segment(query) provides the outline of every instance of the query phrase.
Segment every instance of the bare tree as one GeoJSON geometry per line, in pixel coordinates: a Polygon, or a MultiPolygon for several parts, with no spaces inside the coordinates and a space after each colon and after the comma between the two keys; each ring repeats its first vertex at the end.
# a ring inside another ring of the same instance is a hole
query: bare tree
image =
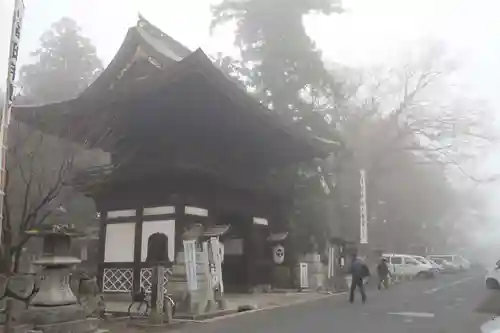
{"type": "MultiPolygon", "coordinates": [[[[28,238],[23,232],[44,223],[50,223],[54,213],[61,205],[65,205],[78,195],[66,185],[75,168],[84,167],[93,163],[99,163],[99,154],[87,151],[82,147],[56,137],[62,133],[45,134],[35,129],[14,121],[9,128],[7,166],[7,190],[4,199],[5,210],[2,255],[3,272],[17,272],[19,265],[19,256],[28,238]]],[[[16,103],[29,104],[41,104],[70,99],[79,95],[100,73],[102,65],[90,40],[82,35],[77,23],[68,18],[63,18],[54,24],[40,36],[40,46],[32,53],[33,63],[23,65],[20,70],[20,95],[16,99],[16,103]]],[[[64,124],[75,132],[83,131],[77,126],[84,124],[64,124]]],[[[72,220],[79,217],[69,214],[72,220]]],[[[37,113],[36,119],[44,116],[37,113]]],[[[17,120],[15,111],[12,116],[17,120]]]]}
{"type": "Polygon", "coordinates": [[[488,109],[479,102],[468,99],[462,96],[453,85],[454,66],[446,57],[443,50],[438,46],[433,45],[422,55],[398,68],[366,73],[357,89],[356,94],[350,101],[351,105],[347,108],[348,112],[355,112],[356,116],[349,115],[340,127],[344,129],[343,136],[348,149],[356,153],[358,161],[367,169],[377,169],[390,167],[393,162],[389,155],[399,151],[410,151],[418,158],[419,163],[438,163],[445,166],[453,166],[473,181],[483,181],[466,172],[463,166],[496,140],[491,124],[491,116],[488,109]]]}
{"type": "Polygon", "coordinates": [[[9,138],[7,185],[7,191],[4,199],[5,213],[3,232],[4,237],[3,241],[4,257],[2,261],[3,271],[17,273],[19,269],[19,262],[22,251],[29,238],[24,232],[30,229],[35,228],[45,223],[52,223],[53,213],[59,210],[64,210],[64,206],[74,199],[76,194],[68,185],[70,179],[75,171],[99,162],[100,152],[86,150],[82,147],[36,130],[18,122],[13,122],[10,127],[9,138]]]}
{"type": "Polygon", "coordinates": [[[480,102],[466,98],[453,83],[455,65],[447,59],[443,49],[434,45],[423,53],[395,68],[375,68],[368,71],[344,70],[334,72],[343,77],[343,98],[332,98],[325,94],[313,100],[314,108],[330,122],[340,134],[342,143],[335,156],[324,165],[325,173],[330,175],[333,190],[332,206],[343,219],[344,234],[357,238],[359,214],[359,168],[367,169],[368,178],[369,216],[375,219],[370,225],[381,230],[382,243],[388,238],[387,230],[401,230],[407,235],[425,234],[422,228],[431,227],[454,206],[458,200],[447,179],[458,174],[475,183],[487,182],[496,179],[495,175],[483,178],[475,177],[466,167],[497,140],[492,127],[488,108],[480,102]]]}

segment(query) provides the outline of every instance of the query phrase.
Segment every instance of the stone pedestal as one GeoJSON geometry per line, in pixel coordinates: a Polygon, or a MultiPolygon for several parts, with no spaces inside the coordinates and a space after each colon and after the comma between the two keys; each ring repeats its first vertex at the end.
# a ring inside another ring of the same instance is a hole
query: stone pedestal
{"type": "Polygon", "coordinates": [[[305,255],[302,261],[308,264],[308,269],[309,289],[314,290],[321,290],[325,289],[326,285],[326,271],[324,266],[320,259],[322,259],[318,253],[313,253],[305,255]]]}
{"type": "Polygon", "coordinates": [[[28,308],[22,315],[22,322],[31,325],[32,329],[46,333],[86,333],[97,332],[98,319],[86,318],[86,312],[78,302],[70,287],[69,276],[71,267],[81,262],[80,260],[69,255],[71,239],[76,233],[55,226],[53,229],[32,231],[33,236],[43,237],[44,244],[42,257],[33,263],[42,268],[42,277],[38,292],[33,298],[28,308]]]}
{"type": "Polygon", "coordinates": [[[196,288],[190,287],[187,280],[187,272],[184,252],[179,252],[177,258],[177,264],[174,265],[174,273],[178,276],[183,277],[183,281],[177,281],[175,284],[175,289],[178,294],[183,294],[182,298],[176,297],[178,311],[187,314],[195,316],[210,312],[215,309],[215,301],[211,292],[210,291],[208,275],[208,263],[205,262],[206,256],[202,251],[196,251],[196,271],[195,275],[196,283],[196,288]]]}

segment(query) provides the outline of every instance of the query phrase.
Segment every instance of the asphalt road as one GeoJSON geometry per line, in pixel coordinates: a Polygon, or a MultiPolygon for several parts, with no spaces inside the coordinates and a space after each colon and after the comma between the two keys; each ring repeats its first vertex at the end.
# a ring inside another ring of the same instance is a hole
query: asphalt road
{"type": "Polygon", "coordinates": [[[476,307],[488,294],[484,285],[484,277],[482,273],[468,273],[449,275],[444,275],[432,280],[419,280],[393,286],[388,290],[378,291],[373,289],[368,291],[368,300],[366,304],[362,304],[358,293],[355,304],[348,303],[347,295],[337,295],[315,301],[290,306],[235,315],[228,318],[217,318],[205,323],[195,323],[184,326],[181,332],[192,333],[252,333],[256,332],[289,333],[398,333],[479,333],[481,324],[491,319],[492,315],[480,314],[475,311],[476,307]]]}

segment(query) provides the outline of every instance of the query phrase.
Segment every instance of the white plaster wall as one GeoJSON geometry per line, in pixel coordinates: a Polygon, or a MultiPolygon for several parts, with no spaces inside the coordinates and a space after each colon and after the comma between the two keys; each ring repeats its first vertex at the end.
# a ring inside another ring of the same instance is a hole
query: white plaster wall
{"type": "Polygon", "coordinates": [[[188,215],[204,216],[208,216],[208,211],[207,209],[191,206],[185,206],[185,214],[188,215]]]}
{"type": "Polygon", "coordinates": [[[174,214],[175,212],[175,207],[173,206],[160,206],[158,207],[150,207],[144,208],[143,213],[144,216],[151,216],[165,214],[174,214]]]}
{"type": "Polygon", "coordinates": [[[164,221],[143,221],[142,232],[141,257],[141,261],[144,262],[147,256],[147,250],[148,240],[149,236],[157,232],[165,234],[168,238],[168,255],[170,260],[174,262],[175,254],[175,220],[168,220],[164,221]]]}
{"type": "Polygon", "coordinates": [[[107,224],[106,229],[105,251],[104,262],[134,262],[134,249],[135,227],[135,223],[131,223],[123,223],[107,224]]]}
{"type": "Polygon", "coordinates": [[[263,218],[254,217],[253,219],[253,223],[259,225],[263,225],[267,226],[269,224],[267,219],[263,218]]]}
{"type": "Polygon", "coordinates": [[[108,211],[107,216],[107,218],[112,218],[127,217],[131,217],[136,215],[136,210],[118,210],[116,211],[108,211]]]}

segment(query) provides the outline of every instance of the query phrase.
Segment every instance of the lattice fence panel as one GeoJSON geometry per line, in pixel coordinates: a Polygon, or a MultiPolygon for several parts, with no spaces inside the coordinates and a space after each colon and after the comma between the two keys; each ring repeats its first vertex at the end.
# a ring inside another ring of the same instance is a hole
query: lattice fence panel
{"type": "Polygon", "coordinates": [[[132,291],[133,283],[133,269],[129,268],[105,268],[103,274],[103,292],[128,292],[132,291]]]}
{"type": "MultiPolygon", "coordinates": [[[[151,293],[153,269],[151,268],[143,268],[141,269],[140,280],[140,285],[147,293],[151,293]]],[[[172,274],[171,270],[167,268],[165,271],[163,282],[164,286],[164,291],[166,294],[167,290],[168,279],[171,274],[172,274]]]]}

